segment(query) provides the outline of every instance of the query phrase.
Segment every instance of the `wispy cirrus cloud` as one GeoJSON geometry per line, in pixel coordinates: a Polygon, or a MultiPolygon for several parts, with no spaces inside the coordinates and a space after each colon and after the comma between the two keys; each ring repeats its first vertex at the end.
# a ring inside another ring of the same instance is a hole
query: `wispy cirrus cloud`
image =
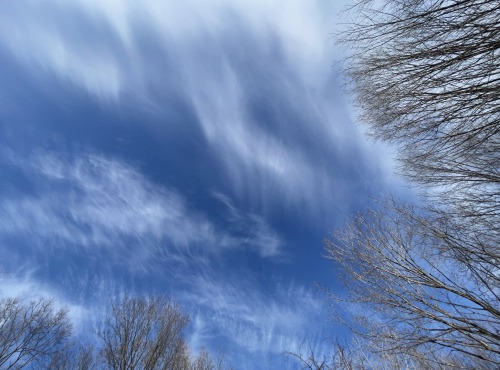
{"type": "Polygon", "coordinates": [[[229,197],[221,193],[214,192],[213,197],[221,202],[226,208],[227,213],[223,216],[227,222],[226,230],[234,236],[240,245],[247,246],[251,249],[258,248],[262,257],[286,257],[284,249],[284,242],[277,232],[270,226],[262,216],[249,212],[244,212],[236,207],[229,197]]]}
{"type": "Polygon", "coordinates": [[[50,285],[44,284],[32,277],[30,271],[26,271],[22,274],[4,276],[0,276],[0,298],[11,298],[15,297],[22,300],[27,301],[37,300],[41,298],[53,301],[55,309],[64,309],[68,310],[68,315],[73,325],[75,332],[83,332],[87,329],[83,326],[90,323],[96,319],[96,311],[94,306],[88,304],[78,303],[75,300],[69,299],[67,295],[59,291],[50,285]]]}
{"type": "Polygon", "coordinates": [[[303,269],[319,259],[322,233],[384,181],[392,182],[391,168],[383,169],[383,154],[367,145],[339,89],[339,70],[331,67],[336,51],[330,38],[336,2],[291,0],[138,1],[124,0],[49,0],[42,2],[20,0],[3,4],[0,19],[0,63],[16,73],[0,73],[10,84],[0,95],[0,112],[12,112],[0,118],[15,135],[4,149],[0,138],[0,171],[8,167],[9,175],[0,186],[0,266],[8,265],[9,295],[17,289],[47,292],[76,307],[84,316],[122,292],[169,293],[190,311],[193,321],[191,342],[197,347],[228,342],[228,349],[242,368],[283,368],[264,362],[266,357],[299,347],[305,336],[319,344],[325,315],[319,298],[306,286],[314,277],[303,269]],[[25,279],[20,271],[22,263],[33,272],[25,279]],[[300,283],[283,282],[292,274],[300,283]],[[52,144],[60,139],[69,150],[52,144]],[[22,132],[37,131],[27,140],[22,132]]]}
{"type": "MultiPolygon", "coordinates": [[[[141,65],[141,40],[138,34],[142,30],[150,30],[165,51],[173,48],[180,60],[179,66],[193,54],[193,48],[203,46],[198,43],[204,38],[219,39],[234,20],[240,20],[255,32],[255,36],[260,43],[267,44],[270,36],[280,39],[288,56],[310,77],[316,69],[311,61],[318,61],[325,51],[324,44],[330,29],[326,3],[294,1],[238,1],[220,0],[207,2],[193,0],[180,2],[172,1],[144,0],[140,3],[124,0],[97,1],[93,0],[80,0],[69,3],[61,0],[50,0],[42,4],[22,0],[15,5],[6,4],[1,16],[0,39],[7,45],[24,61],[39,63],[57,72],[99,95],[117,98],[122,91],[138,86],[131,86],[130,82],[138,82],[137,78],[147,78],[141,65]],[[86,27],[84,35],[78,32],[80,27],[86,27]]],[[[209,51],[210,47],[206,44],[201,53],[209,51]]]]}
{"type": "Polygon", "coordinates": [[[297,350],[305,341],[310,341],[312,346],[323,347],[322,339],[329,335],[324,329],[326,314],[323,299],[310,289],[298,284],[281,284],[273,279],[268,280],[266,291],[256,288],[262,283],[241,271],[236,275],[222,275],[206,269],[204,273],[185,278],[191,286],[179,294],[180,301],[192,311],[193,329],[190,343],[197,349],[205,343],[213,343],[218,338],[228,342],[228,357],[245,368],[256,368],[256,363],[246,364],[244,358],[262,358],[258,366],[266,367],[266,361],[285,362],[284,352],[297,350]]]}
{"type": "MultiPolygon", "coordinates": [[[[263,281],[245,268],[230,272],[218,270],[215,260],[191,260],[190,266],[176,265],[167,265],[173,274],[163,281],[173,287],[168,293],[191,317],[187,338],[194,352],[207,347],[215,353],[222,345],[228,362],[246,368],[273,367],[288,368],[284,352],[297,350],[306,342],[319,351],[326,350],[324,337],[330,335],[325,328],[327,314],[320,294],[301,284],[289,283],[272,278],[263,281]]],[[[53,299],[56,308],[67,308],[77,334],[93,337],[95,328],[99,327],[110,308],[110,303],[124,295],[138,295],[145,294],[110,278],[92,278],[80,276],[78,281],[51,283],[41,281],[35,270],[29,268],[0,276],[0,297],[18,297],[25,300],[32,300],[40,298],[53,299]],[[92,293],[87,295],[83,286],[90,286],[92,293]]]]}
{"type": "MultiPolygon", "coordinates": [[[[280,237],[261,216],[244,212],[236,207],[230,198],[220,193],[214,194],[226,211],[223,216],[228,229],[221,229],[206,216],[192,209],[180,194],[150,181],[136,168],[121,161],[92,152],[80,153],[67,157],[64,152],[35,151],[29,157],[12,151],[5,151],[3,160],[29,175],[36,191],[29,195],[22,193],[0,199],[0,237],[4,253],[0,266],[7,266],[1,278],[0,296],[20,296],[25,299],[54,298],[58,307],[67,307],[78,332],[87,335],[85,327],[98,325],[112,299],[125,292],[129,294],[144,294],[118,279],[113,272],[101,267],[116,265],[124,267],[127,274],[139,271],[145,272],[154,291],[165,284],[170,287],[166,292],[187,308],[194,321],[192,342],[198,349],[210,343],[208,339],[221,333],[219,326],[228,318],[224,331],[231,326],[224,338],[232,345],[243,346],[244,350],[255,351],[256,336],[263,330],[274,331],[271,326],[281,326],[276,335],[281,338],[289,335],[284,322],[272,324],[270,314],[278,315],[279,308],[265,309],[265,303],[256,301],[267,297],[253,280],[236,280],[224,291],[224,275],[213,266],[221,265],[225,251],[254,251],[263,259],[282,256],[284,245],[280,237]],[[50,260],[65,259],[76,249],[80,254],[78,266],[52,264],[50,268],[62,269],[57,281],[47,280],[47,265],[40,265],[32,255],[39,254],[50,260]],[[11,237],[23,239],[28,249],[21,265],[12,266],[11,259],[19,258],[20,251],[11,237]],[[261,307],[260,312],[252,314],[248,297],[261,307]],[[257,324],[257,320],[265,318],[268,322],[257,324]],[[254,292],[249,296],[242,293],[247,290],[254,292]],[[216,322],[208,317],[218,317],[216,322]]],[[[281,301],[281,309],[287,303],[281,301]]]]}
{"type": "MultiPolygon", "coordinates": [[[[82,0],[70,3],[58,0],[50,0],[48,4],[26,3],[22,6],[9,5],[0,16],[0,43],[8,47],[19,60],[37,73],[40,68],[82,88],[103,102],[115,102],[118,110],[122,102],[166,116],[165,102],[175,95],[185,102],[198,121],[198,128],[208,143],[211,152],[224,169],[221,175],[228,179],[233,195],[259,209],[282,206],[308,212],[311,220],[321,219],[321,214],[334,207],[342,209],[350,191],[341,178],[350,175],[359,182],[371,180],[375,176],[393,181],[390,171],[371,159],[358,162],[364,166],[357,171],[347,167],[344,163],[362,156],[365,149],[360,131],[353,126],[349,113],[342,104],[336,104],[339,72],[331,66],[335,51],[330,36],[333,26],[331,16],[334,12],[326,2],[278,1],[190,1],[182,2],[149,0],[139,3],[124,0],[106,1],[82,0]],[[342,174],[334,173],[344,166],[342,174]]],[[[183,124],[165,120],[164,125],[183,124]]]]}
{"type": "Polygon", "coordinates": [[[263,257],[272,257],[281,254],[282,241],[262,218],[255,218],[253,225],[247,225],[247,236],[236,235],[217,228],[208,217],[189,207],[184,197],[174,190],[152,183],[137,169],[119,160],[92,153],[78,155],[73,159],[65,159],[60,155],[43,152],[36,154],[26,161],[15,159],[24,171],[30,174],[37,189],[36,194],[23,194],[12,198],[0,200],[0,230],[2,235],[31,235],[32,240],[50,241],[53,248],[72,246],[93,251],[105,249],[108,257],[127,260],[126,255],[134,254],[132,264],[149,263],[159,257],[165,258],[190,248],[197,248],[206,253],[221,253],[227,249],[249,248],[259,253],[263,257]]]}

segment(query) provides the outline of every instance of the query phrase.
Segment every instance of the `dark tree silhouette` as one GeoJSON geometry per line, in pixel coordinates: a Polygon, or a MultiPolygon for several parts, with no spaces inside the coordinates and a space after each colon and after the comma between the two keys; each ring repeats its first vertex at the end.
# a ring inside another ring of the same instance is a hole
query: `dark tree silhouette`
{"type": "MultiPolygon", "coordinates": [[[[375,138],[388,142],[396,147],[401,173],[420,186],[424,203],[418,210],[392,200],[375,210],[366,211],[351,219],[347,226],[326,240],[325,250],[347,287],[348,295],[331,294],[333,299],[358,305],[352,317],[347,319],[369,360],[368,367],[375,368],[391,364],[408,368],[496,368],[500,362],[500,193],[500,1],[485,0],[360,0],[350,10],[355,17],[340,37],[352,50],[346,62],[348,82],[363,120],[375,138]]],[[[354,355],[347,366],[333,365],[327,368],[357,368],[361,359],[354,355]]],[[[313,355],[300,358],[309,366],[318,359],[313,355]]]]}
{"type": "Polygon", "coordinates": [[[102,357],[107,367],[114,370],[122,370],[139,369],[151,370],[155,369],[180,370],[189,368],[190,362],[188,347],[183,336],[183,332],[189,321],[188,316],[183,313],[177,305],[165,299],[156,297],[150,298],[133,298],[125,297],[121,301],[113,303],[111,315],[105,322],[104,327],[97,333],[102,341],[102,357]]]}
{"type": "Polygon", "coordinates": [[[370,126],[372,134],[377,138],[391,142],[397,146],[402,172],[417,183],[441,187],[432,191],[433,198],[447,204],[447,213],[458,218],[475,232],[499,239],[500,195],[500,100],[500,2],[488,0],[362,0],[352,8],[356,20],[341,37],[352,50],[352,55],[347,62],[351,88],[361,109],[361,119],[370,126]]]}
{"type": "Polygon", "coordinates": [[[52,300],[40,299],[25,303],[18,299],[4,298],[0,300],[0,369],[20,369],[29,366],[43,368],[49,363],[67,349],[69,339],[72,328],[65,309],[56,310],[52,300]]]}
{"type": "Polygon", "coordinates": [[[336,295],[332,297],[364,306],[355,316],[358,326],[353,325],[353,332],[362,337],[368,339],[372,350],[396,355],[409,354],[429,363],[437,363],[443,366],[450,365],[449,360],[473,363],[475,368],[483,367],[487,368],[500,363],[500,311],[498,291],[498,271],[478,270],[476,262],[466,258],[456,260],[459,253],[469,255],[470,244],[476,242],[452,225],[443,225],[441,220],[436,220],[430,215],[417,212],[412,208],[395,203],[391,203],[376,211],[369,211],[354,218],[342,231],[326,241],[327,258],[333,259],[340,268],[338,277],[345,282],[349,293],[345,298],[336,295]]]}

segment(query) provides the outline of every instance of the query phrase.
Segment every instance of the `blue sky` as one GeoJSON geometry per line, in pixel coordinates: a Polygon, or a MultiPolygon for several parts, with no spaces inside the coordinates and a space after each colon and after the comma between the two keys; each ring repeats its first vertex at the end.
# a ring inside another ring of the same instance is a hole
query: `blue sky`
{"type": "Polygon", "coordinates": [[[355,211],[370,205],[370,199],[382,194],[407,192],[393,172],[394,165],[388,149],[366,138],[343,88],[342,72],[334,61],[342,59],[342,52],[330,35],[338,29],[340,1],[253,1],[233,0],[197,1],[57,0],[35,1],[2,1],[0,17],[0,296],[55,297],[58,303],[69,307],[78,333],[97,325],[110,298],[125,294],[168,294],[192,316],[187,338],[194,348],[223,349],[229,361],[238,369],[293,368],[280,353],[297,348],[306,339],[321,349],[325,338],[346,335],[329,321],[331,308],[313,282],[338,290],[330,263],[322,258],[322,239],[355,211]]]}

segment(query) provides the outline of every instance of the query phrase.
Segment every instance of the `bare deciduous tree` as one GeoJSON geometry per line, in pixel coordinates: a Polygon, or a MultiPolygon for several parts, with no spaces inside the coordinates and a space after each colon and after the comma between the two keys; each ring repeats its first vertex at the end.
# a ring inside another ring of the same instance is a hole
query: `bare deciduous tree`
{"type": "Polygon", "coordinates": [[[145,369],[149,370],[156,369],[180,370],[189,368],[189,358],[187,346],[183,337],[183,331],[188,323],[188,317],[181,311],[177,305],[165,299],[159,298],[133,298],[127,297],[112,305],[112,313],[98,334],[102,341],[102,356],[105,363],[109,368],[118,370],[145,369]]]}
{"type": "Polygon", "coordinates": [[[45,367],[55,357],[65,352],[72,329],[66,310],[56,310],[52,301],[42,298],[25,304],[20,299],[2,298],[0,302],[0,369],[19,369],[30,366],[45,367]]]}
{"type": "Polygon", "coordinates": [[[356,355],[353,352],[350,347],[341,344],[338,342],[334,342],[329,354],[319,354],[313,349],[310,343],[306,346],[303,343],[300,347],[297,352],[285,352],[285,354],[296,360],[299,364],[301,370],[352,370],[365,368],[365,362],[362,354],[356,355]],[[303,351],[303,346],[306,347],[306,352],[303,351]]]}
{"type": "Polygon", "coordinates": [[[358,215],[342,231],[326,241],[327,258],[333,259],[339,267],[339,278],[343,279],[350,294],[346,297],[336,296],[332,298],[362,305],[355,316],[358,322],[353,327],[356,334],[368,339],[374,352],[393,354],[408,354],[418,358],[430,365],[434,363],[444,366],[450,365],[446,356],[467,363],[472,363],[475,368],[500,365],[500,299],[499,269],[485,256],[481,262],[469,258],[471,246],[478,242],[474,235],[466,235],[452,225],[420,213],[409,207],[392,202],[381,209],[358,215]],[[466,258],[458,259],[461,254],[466,258]]]}
{"type": "Polygon", "coordinates": [[[65,350],[53,357],[51,362],[48,367],[51,370],[93,370],[99,368],[94,349],[92,345],[85,345],[81,343],[74,343],[65,350]]]}
{"type": "Polygon", "coordinates": [[[346,65],[350,83],[362,113],[361,118],[370,125],[373,136],[397,144],[403,173],[420,184],[439,186],[442,191],[434,192],[435,197],[448,206],[447,213],[452,213],[469,227],[499,239],[500,203],[500,61],[500,2],[488,0],[361,0],[353,7],[354,21],[341,37],[353,51],[346,65]]]}
{"type": "Polygon", "coordinates": [[[220,370],[224,369],[224,356],[220,353],[217,358],[213,359],[209,352],[203,348],[198,355],[193,359],[189,368],[191,370],[220,370]]]}
{"type": "Polygon", "coordinates": [[[500,36],[500,2],[487,0],[360,0],[353,7],[355,18],[341,38],[353,51],[347,62],[349,81],[364,122],[370,126],[373,136],[396,145],[402,173],[424,189],[427,203],[419,211],[392,201],[377,210],[358,215],[341,231],[326,241],[327,257],[333,259],[348,289],[348,296],[333,298],[358,304],[353,310],[358,320],[352,327],[358,338],[366,338],[365,349],[383,362],[406,363],[405,367],[491,367],[500,365],[500,227],[500,36]]]}
{"type": "Polygon", "coordinates": [[[407,370],[440,369],[475,369],[477,364],[472,362],[466,363],[462,359],[455,356],[442,356],[433,362],[429,362],[429,357],[422,356],[416,348],[408,348],[403,352],[374,352],[371,346],[371,342],[362,340],[358,336],[355,342],[348,345],[343,345],[338,342],[334,342],[328,354],[320,354],[310,346],[305,352],[301,348],[296,352],[289,352],[285,353],[297,361],[301,370],[362,370],[366,369],[377,370],[382,370],[403,369],[407,370]]]}

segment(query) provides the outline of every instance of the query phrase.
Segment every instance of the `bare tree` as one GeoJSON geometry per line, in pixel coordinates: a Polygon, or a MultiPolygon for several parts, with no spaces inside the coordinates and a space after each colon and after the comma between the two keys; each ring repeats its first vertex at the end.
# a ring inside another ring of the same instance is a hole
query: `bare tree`
{"type": "Polygon", "coordinates": [[[94,346],[87,344],[83,344],[79,342],[75,342],[64,351],[62,351],[53,357],[48,367],[51,370],[94,370],[99,368],[95,354],[94,346]]]}
{"type": "Polygon", "coordinates": [[[356,334],[369,340],[371,349],[379,353],[411,355],[429,365],[450,366],[449,358],[464,364],[469,363],[475,368],[498,366],[500,362],[500,281],[498,266],[493,266],[494,256],[478,261],[468,258],[477,241],[476,235],[467,235],[455,229],[453,223],[444,223],[409,207],[393,202],[376,211],[369,211],[354,218],[349,225],[326,241],[327,258],[333,259],[338,266],[339,276],[345,283],[348,289],[348,296],[331,295],[334,299],[362,305],[355,312],[356,324],[351,326],[356,334]]]}
{"type": "Polygon", "coordinates": [[[65,309],[55,310],[53,301],[42,298],[25,304],[20,299],[2,298],[0,302],[0,369],[19,369],[31,366],[44,367],[54,358],[66,350],[72,327],[65,309]]]}
{"type": "Polygon", "coordinates": [[[500,2],[487,0],[359,0],[353,8],[354,21],[340,37],[352,50],[352,56],[346,61],[350,84],[362,113],[361,117],[371,128],[371,133],[377,138],[391,142],[397,146],[403,173],[418,183],[440,187],[440,191],[433,190],[434,199],[447,204],[447,214],[453,214],[469,227],[499,240],[500,195],[500,2]]]}
{"type": "Polygon", "coordinates": [[[147,370],[156,369],[174,370],[178,369],[183,370],[189,368],[189,359],[188,348],[183,337],[183,332],[187,325],[189,320],[176,304],[162,298],[133,298],[127,297],[112,305],[112,313],[98,334],[102,341],[102,358],[108,368],[120,370],[143,369],[147,370]]]}
{"type": "Polygon", "coordinates": [[[328,354],[320,354],[316,351],[314,349],[310,343],[307,343],[307,347],[304,342],[296,352],[291,352],[289,351],[284,353],[298,362],[301,370],[348,370],[361,369],[365,368],[365,363],[363,355],[361,353],[355,354],[349,346],[340,344],[338,341],[333,343],[331,350],[328,354]],[[305,353],[302,349],[306,347],[305,353]]]}
{"type": "Polygon", "coordinates": [[[221,370],[225,368],[224,361],[224,357],[221,353],[214,359],[206,349],[202,349],[196,357],[192,359],[191,364],[189,368],[191,370],[221,370]]]}
{"type": "MultiPolygon", "coordinates": [[[[402,352],[373,351],[372,342],[361,339],[358,336],[353,343],[343,345],[335,341],[327,354],[320,354],[309,345],[304,352],[302,345],[297,352],[286,352],[285,354],[289,356],[299,364],[301,370],[362,370],[366,369],[377,370],[381,370],[404,369],[408,370],[439,369],[477,369],[477,363],[470,362],[464,362],[463,359],[456,356],[442,355],[433,362],[429,362],[429,356],[423,356],[417,348],[407,348],[402,352]]],[[[380,341],[384,339],[380,337],[378,345],[380,347],[380,341]]]]}
{"type": "Polygon", "coordinates": [[[340,37],[353,50],[346,63],[349,81],[364,122],[370,126],[372,136],[396,145],[402,173],[421,186],[426,202],[420,210],[391,201],[381,208],[358,215],[341,231],[325,241],[327,257],[332,259],[347,287],[348,296],[332,295],[335,299],[357,304],[352,310],[357,320],[352,326],[354,333],[367,340],[365,348],[381,361],[419,368],[466,367],[477,368],[499,366],[500,357],[500,222],[500,2],[487,0],[359,0],[352,8],[355,19],[340,37]]]}

